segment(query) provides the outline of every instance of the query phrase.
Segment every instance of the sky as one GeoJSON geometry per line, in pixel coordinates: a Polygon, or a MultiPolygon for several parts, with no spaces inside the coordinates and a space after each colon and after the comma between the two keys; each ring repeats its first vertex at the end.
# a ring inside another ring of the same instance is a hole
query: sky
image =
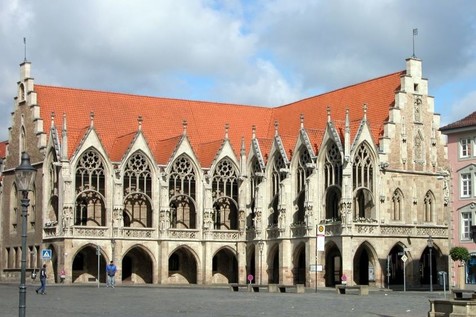
{"type": "Polygon", "coordinates": [[[441,114],[441,126],[460,119],[476,110],[476,1],[468,0],[298,0],[133,0],[0,0],[0,140],[7,140],[17,82],[20,77],[19,65],[25,58],[24,38],[26,38],[26,59],[32,63],[32,76],[37,84],[119,92],[142,95],[264,106],[278,106],[405,69],[405,59],[413,55],[422,60],[423,76],[429,80],[429,94],[435,97],[435,112],[441,114]],[[413,37],[413,29],[418,29],[418,34],[413,37]]]}

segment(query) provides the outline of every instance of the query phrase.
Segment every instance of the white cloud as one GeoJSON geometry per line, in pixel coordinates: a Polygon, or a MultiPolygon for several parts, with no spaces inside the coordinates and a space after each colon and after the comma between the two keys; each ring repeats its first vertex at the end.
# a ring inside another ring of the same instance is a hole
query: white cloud
{"type": "MultiPolygon", "coordinates": [[[[350,3],[343,0],[260,1],[238,0],[111,0],[57,1],[54,6],[47,0],[15,0],[0,2],[0,36],[2,40],[2,58],[0,62],[0,119],[0,126],[7,127],[19,72],[17,64],[23,60],[23,36],[28,39],[28,58],[32,63],[32,73],[37,83],[115,91],[159,96],[250,104],[278,105],[306,97],[312,92],[322,92],[404,69],[404,59],[412,55],[412,28],[419,28],[419,34],[416,38],[416,53],[423,61],[424,76],[429,78],[430,94],[437,92],[435,103],[443,123],[453,110],[460,111],[458,100],[476,86],[476,43],[474,15],[467,12],[476,12],[476,2],[436,0],[430,1],[394,0],[357,0],[350,3]],[[462,81],[465,87],[450,95],[454,90],[441,87],[460,87],[462,81]]],[[[7,128],[0,132],[1,140],[7,137],[7,128]]]]}
{"type": "Polygon", "coordinates": [[[450,119],[447,123],[451,123],[462,119],[468,115],[476,110],[476,90],[474,90],[465,95],[466,96],[461,96],[459,100],[458,100],[450,106],[451,111],[448,117],[450,119]]]}
{"type": "Polygon", "coordinates": [[[297,100],[302,97],[301,91],[299,83],[292,85],[286,80],[275,66],[268,61],[262,60],[257,60],[255,64],[255,68],[250,69],[248,74],[244,74],[246,79],[239,82],[219,83],[216,92],[218,96],[222,96],[223,100],[228,97],[232,100],[240,100],[245,104],[253,104],[267,106],[276,106],[285,104],[297,100]]]}

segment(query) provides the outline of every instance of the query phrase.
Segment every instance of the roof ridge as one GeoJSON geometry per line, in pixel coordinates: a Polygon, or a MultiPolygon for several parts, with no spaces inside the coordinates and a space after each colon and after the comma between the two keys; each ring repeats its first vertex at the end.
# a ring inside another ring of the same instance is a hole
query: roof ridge
{"type": "Polygon", "coordinates": [[[117,95],[134,97],[147,98],[159,100],[182,101],[197,103],[212,104],[232,106],[262,108],[264,109],[275,108],[271,106],[258,105],[248,104],[242,104],[226,102],[213,101],[189,99],[182,98],[166,97],[146,95],[137,94],[131,93],[127,93],[115,91],[100,90],[83,88],[64,87],[64,86],[49,85],[35,84],[35,86],[46,88],[58,89],[67,90],[89,92],[93,92],[103,94],[110,94],[117,95]]]}
{"type": "Polygon", "coordinates": [[[373,81],[377,81],[382,79],[388,77],[394,76],[398,74],[402,75],[406,73],[405,69],[400,71],[394,72],[389,74],[373,78],[360,82],[356,83],[343,87],[332,90],[321,94],[310,96],[306,98],[283,105],[275,107],[272,108],[274,109],[281,108],[294,105],[294,104],[299,103],[303,101],[317,98],[323,96],[338,92],[339,91],[345,90],[353,87],[362,85],[373,81]]]}

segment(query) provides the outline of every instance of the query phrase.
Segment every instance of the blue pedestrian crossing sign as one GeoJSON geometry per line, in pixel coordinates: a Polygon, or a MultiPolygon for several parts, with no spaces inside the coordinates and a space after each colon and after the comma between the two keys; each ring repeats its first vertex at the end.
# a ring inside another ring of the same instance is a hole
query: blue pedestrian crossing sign
{"type": "Polygon", "coordinates": [[[52,250],[50,249],[43,249],[42,252],[42,259],[45,260],[50,260],[52,257],[52,250]]]}

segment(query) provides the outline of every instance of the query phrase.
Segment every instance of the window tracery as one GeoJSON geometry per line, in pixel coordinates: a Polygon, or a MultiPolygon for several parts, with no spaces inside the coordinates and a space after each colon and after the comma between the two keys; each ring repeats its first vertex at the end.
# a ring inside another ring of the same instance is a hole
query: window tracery
{"type": "Polygon", "coordinates": [[[76,181],[75,185],[77,197],[76,198],[75,223],[76,225],[91,226],[89,225],[105,226],[105,204],[104,200],[105,194],[105,180],[104,165],[102,160],[98,153],[92,150],[87,150],[81,157],[78,162],[76,169],[76,181]]]}
{"type": "Polygon", "coordinates": [[[196,229],[196,213],[194,201],[196,196],[196,182],[195,171],[191,162],[185,155],[183,155],[174,161],[170,175],[169,182],[169,196],[171,199],[170,205],[171,211],[171,228],[177,228],[196,229]]]}
{"type": "Polygon", "coordinates": [[[429,191],[425,194],[424,201],[424,221],[427,222],[433,222],[433,216],[435,200],[433,193],[430,191],[429,191]]]}
{"type": "Polygon", "coordinates": [[[214,203],[214,228],[220,230],[225,230],[230,229],[234,230],[238,229],[238,212],[237,208],[238,196],[238,190],[237,173],[233,165],[227,158],[218,163],[214,173],[212,184],[212,196],[214,203]]]}
{"type": "Polygon", "coordinates": [[[269,220],[269,225],[273,226],[278,224],[279,218],[280,190],[281,185],[281,181],[285,179],[287,175],[286,168],[286,164],[281,154],[276,154],[274,158],[272,176],[271,188],[272,200],[272,204],[271,202],[273,212],[269,220]]]}
{"type": "Polygon", "coordinates": [[[145,156],[140,153],[136,153],[131,156],[126,165],[123,178],[124,202],[124,213],[123,217],[124,221],[124,226],[129,227],[152,227],[152,208],[151,204],[152,198],[152,179],[150,166],[145,156]]]}
{"type": "Polygon", "coordinates": [[[402,213],[403,199],[403,195],[400,189],[396,189],[393,194],[392,197],[393,208],[392,213],[392,220],[397,221],[403,220],[402,219],[402,213]]]}
{"type": "Polygon", "coordinates": [[[312,160],[309,152],[306,147],[302,147],[300,153],[297,169],[296,178],[297,176],[297,211],[294,216],[293,220],[295,224],[303,224],[305,220],[305,208],[307,185],[307,179],[311,172],[308,165],[312,164],[312,160]]]}

